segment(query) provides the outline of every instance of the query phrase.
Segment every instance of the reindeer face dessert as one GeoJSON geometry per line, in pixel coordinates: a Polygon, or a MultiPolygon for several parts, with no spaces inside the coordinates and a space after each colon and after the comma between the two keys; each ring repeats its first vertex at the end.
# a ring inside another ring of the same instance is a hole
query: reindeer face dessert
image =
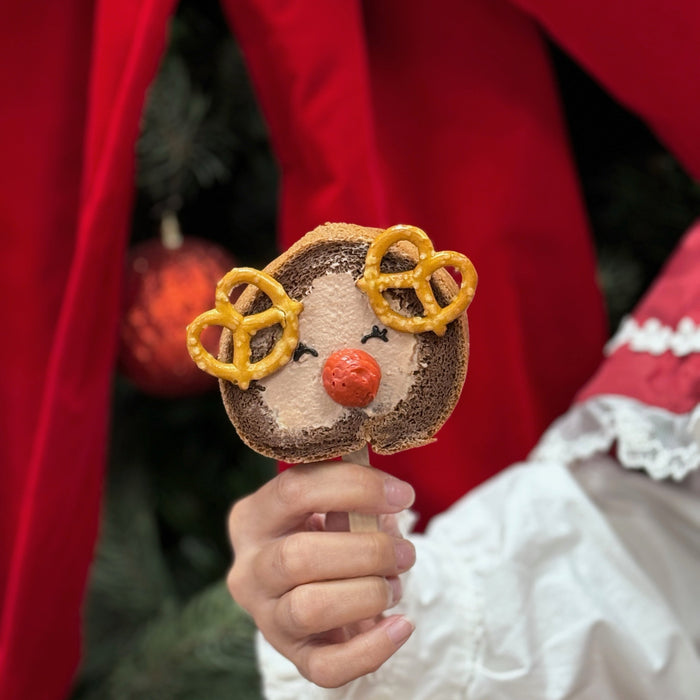
{"type": "Polygon", "coordinates": [[[261,272],[247,268],[234,268],[217,286],[216,309],[201,315],[188,328],[188,347],[195,363],[218,378],[227,413],[242,439],[260,454],[291,462],[309,462],[344,455],[370,444],[374,451],[384,455],[430,442],[457,402],[465,378],[468,354],[468,336],[465,310],[473,297],[477,276],[469,260],[456,252],[435,252],[426,234],[411,226],[396,226],[383,231],[346,224],[325,224],[305,236],[261,272]],[[207,325],[224,326],[218,361],[202,348],[198,337],[207,325]],[[249,284],[233,307],[228,300],[232,289],[243,282],[249,284]],[[445,268],[456,267],[463,278],[459,287],[445,268]]]}

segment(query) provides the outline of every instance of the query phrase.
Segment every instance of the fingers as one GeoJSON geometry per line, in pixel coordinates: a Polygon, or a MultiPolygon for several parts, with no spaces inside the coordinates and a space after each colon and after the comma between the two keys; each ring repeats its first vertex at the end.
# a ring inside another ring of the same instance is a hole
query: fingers
{"type": "Polygon", "coordinates": [[[283,472],[254,493],[235,504],[229,518],[230,536],[235,558],[227,580],[232,597],[250,613],[266,638],[301,669],[304,675],[320,685],[337,686],[379,667],[410,635],[413,625],[398,616],[383,619],[384,612],[398,601],[402,592],[398,575],[411,567],[415,561],[414,545],[399,535],[396,514],[413,504],[414,492],[410,485],[373,468],[346,462],[327,462],[294,467],[283,472]],[[347,511],[380,515],[381,532],[357,533],[347,532],[347,511]]]}
{"type": "Polygon", "coordinates": [[[371,576],[360,578],[311,583],[293,589],[279,599],[274,611],[274,619],[276,626],[287,638],[300,640],[351,624],[361,620],[376,617],[395,604],[399,590],[385,578],[371,576]]]}
{"type": "Polygon", "coordinates": [[[414,626],[402,616],[392,616],[385,619],[370,629],[344,642],[335,644],[322,644],[308,643],[302,646],[293,659],[302,674],[309,680],[320,686],[328,688],[339,687],[363,675],[374,672],[404,644],[413,632],[414,626]]]}
{"type": "Polygon", "coordinates": [[[260,550],[253,564],[255,577],[269,596],[278,597],[297,586],[314,581],[323,581],[370,576],[388,577],[397,575],[409,569],[415,563],[415,548],[410,541],[384,533],[309,532],[294,534],[274,541],[260,550]]]}
{"type": "Polygon", "coordinates": [[[410,506],[413,502],[415,495],[410,485],[375,469],[345,462],[323,462],[310,465],[299,465],[281,473],[233,510],[230,526],[233,533],[236,528],[254,528],[253,535],[257,537],[276,536],[300,527],[310,513],[336,511],[354,511],[368,513],[396,513],[410,506]],[[269,517],[260,517],[259,513],[266,513],[269,517]]]}

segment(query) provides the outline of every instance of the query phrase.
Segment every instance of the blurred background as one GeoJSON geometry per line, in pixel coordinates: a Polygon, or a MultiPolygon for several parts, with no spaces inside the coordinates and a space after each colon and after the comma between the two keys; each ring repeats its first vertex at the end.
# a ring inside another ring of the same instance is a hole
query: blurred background
{"type": "MultiPolygon", "coordinates": [[[[236,264],[262,267],[276,254],[274,236],[278,173],[241,57],[215,0],[183,0],[172,22],[169,48],[149,95],[138,146],[137,200],[133,215],[131,253],[127,270],[120,372],[115,376],[109,469],[100,542],[92,573],[86,609],[86,649],[73,700],[148,698],[206,700],[260,698],[259,680],[255,669],[252,622],[230,600],[223,581],[232,556],[226,538],[226,516],[231,504],[274,474],[275,465],[242,446],[224,412],[215,383],[181,360],[182,327],[200,311],[191,312],[198,293],[207,297],[204,308],[212,306],[214,285],[221,272],[236,264]],[[176,325],[166,324],[157,312],[165,306],[176,325]],[[181,378],[176,382],[161,373],[165,363],[181,378]],[[188,280],[188,298],[182,298],[180,279],[188,280]]],[[[700,190],[640,123],[614,103],[575,64],[551,47],[598,254],[600,282],[606,296],[611,330],[636,302],[700,207],[700,190]]]]}

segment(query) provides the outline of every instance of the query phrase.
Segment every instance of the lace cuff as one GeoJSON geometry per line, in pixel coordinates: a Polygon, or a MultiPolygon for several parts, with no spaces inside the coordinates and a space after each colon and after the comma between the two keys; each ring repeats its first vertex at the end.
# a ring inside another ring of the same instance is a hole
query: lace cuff
{"type": "Polygon", "coordinates": [[[631,350],[637,352],[646,352],[656,356],[668,351],[678,357],[683,357],[693,353],[700,352],[700,324],[696,324],[692,318],[686,316],[680,319],[675,328],[664,324],[658,318],[650,318],[639,324],[634,318],[626,317],[622,322],[619,329],[606,346],[605,351],[608,356],[621,346],[628,345],[631,350]]]}
{"type": "Polygon", "coordinates": [[[542,460],[554,460],[567,465],[609,451],[615,444],[619,461],[625,468],[645,470],[652,478],[681,480],[700,466],[700,404],[688,413],[679,414],[644,404],[624,396],[599,395],[575,406],[548,430],[531,454],[531,458],[542,460]]]}

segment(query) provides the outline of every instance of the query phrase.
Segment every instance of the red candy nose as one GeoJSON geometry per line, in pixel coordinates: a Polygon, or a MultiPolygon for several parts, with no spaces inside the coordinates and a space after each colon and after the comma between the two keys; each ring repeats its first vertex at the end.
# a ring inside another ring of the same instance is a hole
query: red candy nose
{"type": "Polygon", "coordinates": [[[357,349],[342,349],[331,354],[326,361],[322,374],[323,385],[326,391],[333,400],[339,404],[348,407],[365,407],[374,399],[379,388],[381,377],[381,370],[375,359],[365,351],[357,349]]]}

